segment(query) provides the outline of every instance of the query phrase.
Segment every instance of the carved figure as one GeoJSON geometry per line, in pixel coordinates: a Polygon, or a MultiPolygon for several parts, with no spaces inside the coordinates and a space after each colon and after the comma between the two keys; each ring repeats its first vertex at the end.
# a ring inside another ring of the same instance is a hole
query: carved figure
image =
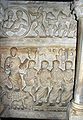
{"type": "Polygon", "coordinates": [[[13,12],[11,9],[9,12],[8,10],[8,19],[4,21],[3,26],[3,30],[2,30],[4,35],[7,36],[7,31],[9,31],[12,27],[14,23],[13,18],[14,13],[13,12]]]}
{"type": "MultiPolygon", "coordinates": [[[[47,37],[60,37],[60,38],[64,37],[75,38],[76,36],[76,34],[77,24],[73,15],[71,15],[69,8],[64,8],[64,9],[56,7],[57,8],[53,7],[53,8],[48,10],[48,8],[45,8],[45,12],[43,6],[42,6],[38,7],[38,8],[36,12],[33,12],[29,10],[28,11],[22,8],[21,10],[19,7],[19,11],[17,8],[16,15],[17,19],[14,20],[15,16],[15,13],[12,14],[12,10],[8,11],[8,19],[4,21],[4,23],[3,25],[4,13],[4,9],[2,10],[3,12],[0,13],[1,19],[1,26],[2,26],[1,28],[2,34],[8,37],[9,36],[24,36],[28,37],[35,36],[33,37],[37,36],[40,37],[38,36],[47,37]],[[27,20],[26,18],[27,16],[27,20]]],[[[33,6],[32,9],[33,11],[33,6]]],[[[1,8],[3,8],[2,6],[1,8]]]]}
{"type": "Polygon", "coordinates": [[[11,29],[12,25],[14,24],[13,17],[14,14],[12,10],[11,10],[9,11],[8,12],[8,19],[4,21],[4,23],[3,28],[7,30],[11,29]]]}
{"type": "Polygon", "coordinates": [[[35,59],[36,58],[37,50],[36,48],[30,49],[29,47],[28,52],[28,57],[31,59],[35,59]]]}
{"type": "Polygon", "coordinates": [[[5,86],[7,86],[10,90],[12,87],[12,85],[9,79],[8,80],[8,75],[7,75],[2,67],[0,67],[0,86],[1,86],[3,91],[5,91],[5,86]]]}
{"type": "Polygon", "coordinates": [[[65,66],[66,56],[66,51],[65,50],[61,48],[60,50],[59,48],[59,55],[57,57],[58,60],[60,60],[60,66],[59,67],[63,70],[65,70],[65,66]]]}
{"type": "Polygon", "coordinates": [[[9,80],[11,81],[13,88],[13,89],[17,91],[17,90],[21,90],[22,88],[22,82],[21,77],[19,71],[19,67],[21,63],[21,61],[19,57],[17,55],[17,48],[16,47],[12,47],[10,50],[10,55],[12,56],[7,57],[4,64],[5,69],[6,73],[9,75],[9,80]]]}
{"type": "Polygon", "coordinates": [[[8,78],[8,76],[5,72],[4,68],[2,67],[1,66],[1,54],[0,56],[0,85],[3,91],[5,92],[5,86],[6,86],[11,89],[12,87],[12,85],[8,78]]]}
{"type": "Polygon", "coordinates": [[[76,37],[77,27],[77,21],[76,23],[75,19],[73,15],[71,15],[70,23],[68,33],[68,37],[72,38],[73,36],[75,38],[76,37]]]}
{"type": "MultiPolygon", "coordinates": [[[[13,20],[13,16],[14,14],[11,9],[9,12],[8,10],[8,19],[4,22],[3,29],[3,34],[5,34],[7,36],[14,36],[12,35],[19,36],[26,35],[30,28],[30,24],[28,22],[31,20],[27,21],[27,20],[23,18],[23,11],[21,10],[16,11],[16,14],[17,18],[14,22],[13,20]]],[[[26,14],[28,18],[30,16],[26,14]]]]}
{"type": "Polygon", "coordinates": [[[4,18],[4,9],[2,4],[0,2],[0,36],[2,36],[2,29],[4,18]]]}
{"type": "Polygon", "coordinates": [[[68,35],[68,30],[67,26],[65,22],[63,23],[61,20],[59,23],[58,21],[58,26],[56,30],[55,36],[63,38],[61,37],[67,37],[68,35]]]}
{"type": "Polygon", "coordinates": [[[23,17],[22,19],[23,13],[21,10],[18,10],[16,13],[17,18],[14,22],[13,27],[12,25],[12,30],[13,32],[17,32],[22,28],[20,27],[24,28],[27,28],[27,22],[23,17]]]}
{"type": "Polygon", "coordinates": [[[39,32],[39,29],[40,31],[42,30],[43,31],[46,37],[46,29],[45,29],[44,22],[43,22],[43,18],[44,18],[44,11],[43,11],[43,7],[41,6],[38,8],[37,12],[35,12],[34,13],[30,11],[28,11],[30,15],[31,14],[33,16],[37,17],[32,21],[32,23],[36,22],[38,24],[34,27],[34,30],[36,32],[37,36],[40,36],[40,32],[39,32]],[[41,30],[40,29],[41,29],[41,30]]]}
{"type": "Polygon", "coordinates": [[[51,71],[53,83],[53,89],[50,94],[49,101],[50,105],[55,105],[55,103],[60,103],[61,101],[61,97],[64,87],[63,89],[63,84],[62,83],[63,79],[64,75],[63,77],[63,72],[59,67],[60,62],[58,60],[54,60],[53,63],[53,69],[51,71]]]}
{"type": "Polygon", "coordinates": [[[0,2],[0,24],[4,19],[4,9],[2,4],[0,2]]]}
{"type": "Polygon", "coordinates": [[[0,87],[0,116],[4,110],[5,107],[2,101],[2,99],[4,95],[4,93],[1,86],[0,87]]]}
{"type": "Polygon", "coordinates": [[[38,84],[37,71],[34,67],[35,67],[36,62],[34,60],[30,60],[28,66],[27,71],[26,69],[26,74],[24,74],[23,78],[24,78],[26,85],[24,89],[24,91],[28,91],[31,96],[32,96],[33,101],[36,101],[35,95],[35,91],[36,92],[38,88],[38,84]]]}
{"type": "Polygon", "coordinates": [[[61,101],[63,105],[65,105],[71,100],[73,91],[73,86],[74,82],[73,84],[74,76],[72,68],[72,61],[66,61],[65,64],[66,70],[65,68],[64,74],[64,78],[63,82],[64,86],[64,91],[62,95],[61,101]]]}
{"type": "Polygon", "coordinates": [[[40,87],[37,93],[37,97],[36,95],[38,103],[38,104],[42,104],[42,102],[48,102],[48,99],[53,86],[52,85],[52,79],[51,72],[47,69],[49,64],[48,61],[45,60],[41,62],[41,68],[38,73],[38,77],[40,82],[40,87]]]}
{"type": "Polygon", "coordinates": [[[27,107],[26,106],[24,102],[25,99],[28,99],[29,95],[28,91],[26,94],[24,91],[19,91],[19,92],[11,90],[9,90],[11,91],[7,90],[7,96],[10,101],[10,104],[9,102],[10,107],[14,109],[18,108],[19,110],[19,108],[23,109],[27,107]]]}
{"type": "Polygon", "coordinates": [[[67,17],[67,13],[66,13],[62,10],[60,10],[58,16],[58,20],[60,21],[64,19],[64,21],[67,17]]]}
{"type": "Polygon", "coordinates": [[[46,17],[47,25],[46,31],[47,35],[52,37],[52,35],[53,37],[55,33],[54,32],[56,31],[57,27],[57,19],[55,15],[51,12],[47,12],[49,13],[46,13],[46,17]]]}

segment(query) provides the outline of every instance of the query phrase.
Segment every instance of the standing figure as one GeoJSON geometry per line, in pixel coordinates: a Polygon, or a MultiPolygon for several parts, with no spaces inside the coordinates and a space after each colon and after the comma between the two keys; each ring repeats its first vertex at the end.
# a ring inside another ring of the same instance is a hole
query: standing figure
{"type": "Polygon", "coordinates": [[[59,67],[60,62],[58,60],[54,60],[53,63],[53,69],[51,71],[53,83],[53,89],[51,93],[50,94],[49,101],[50,105],[55,105],[55,103],[60,103],[61,101],[61,97],[63,90],[64,89],[62,84],[63,76],[63,72],[59,67]]]}
{"type": "Polygon", "coordinates": [[[37,74],[37,70],[34,68],[36,63],[34,60],[30,60],[28,66],[27,71],[26,69],[26,74],[24,74],[23,78],[25,81],[26,85],[24,89],[24,91],[29,92],[30,96],[31,95],[34,102],[36,101],[35,94],[36,90],[37,92],[38,87],[38,83],[37,74]]]}
{"type": "Polygon", "coordinates": [[[37,93],[37,98],[38,104],[43,103],[41,102],[46,102],[47,104],[49,96],[52,89],[52,79],[51,72],[47,69],[49,64],[48,61],[45,60],[41,62],[41,68],[38,73],[38,77],[40,82],[40,88],[38,92],[37,93]]]}
{"type": "Polygon", "coordinates": [[[55,15],[51,12],[47,12],[49,13],[46,13],[46,17],[47,25],[47,32],[48,36],[54,36],[55,33],[54,32],[56,31],[57,27],[56,23],[57,19],[55,15]]]}
{"type": "Polygon", "coordinates": [[[64,91],[62,95],[61,102],[66,105],[66,103],[67,103],[72,99],[73,89],[74,80],[73,82],[74,79],[74,76],[72,68],[72,61],[68,61],[68,59],[65,64],[66,70],[65,68],[64,74],[64,78],[63,82],[64,86],[64,91]]]}
{"type": "Polygon", "coordinates": [[[19,67],[21,63],[21,61],[19,57],[17,55],[17,48],[16,47],[12,47],[10,50],[10,55],[12,55],[6,58],[4,66],[5,68],[6,73],[9,74],[9,80],[11,81],[13,88],[15,91],[22,90],[22,81],[19,71],[19,67]]]}
{"type": "Polygon", "coordinates": [[[30,13],[31,15],[37,17],[31,22],[33,23],[34,22],[38,23],[37,24],[34,29],[35,33],[36,31],[37,36],[41,36],[38,34],[40,34],[39,29],[41,29],[44,33],[46,36],[46,29],[45,28],[43,18],[44,20],[44,13],[43,8],[44,7],[40,6],[37,11],[38,12],[32,13],[34,12],[29,11],[29,15],[30,13]]]}

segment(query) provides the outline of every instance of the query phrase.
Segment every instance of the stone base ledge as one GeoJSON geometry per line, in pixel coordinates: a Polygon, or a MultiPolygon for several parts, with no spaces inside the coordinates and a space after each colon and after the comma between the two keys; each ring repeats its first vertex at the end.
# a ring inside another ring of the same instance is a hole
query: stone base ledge
{"type": "Polygon", "coordinates": [[[56,120],[66,120],[66,112],[62,112],[50,111],[36,111],[32,112],[34,111],[27,109],[25,110],[21,110],[17,111],[19,110],[15,110],[7,108],[0,117],[3,118],[4,118],[4,115],[6,119],[9,118],[13,118],[11,119],[16,118],[22,118],[35,119],[46,119],[51,120],[49,119],[56,120]]]}

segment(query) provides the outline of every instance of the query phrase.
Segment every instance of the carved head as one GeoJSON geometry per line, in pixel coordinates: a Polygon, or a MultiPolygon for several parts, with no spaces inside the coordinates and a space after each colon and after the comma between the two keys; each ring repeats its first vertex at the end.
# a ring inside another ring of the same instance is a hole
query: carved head
{"type": "Polygon", "coordinates": [[[53,62],[53,66],[54,68],[58,68],[60,63],[58,60],[54,60],[53,62]]]}
{"type": "Polygon", "coordinates": [[[28,66],[28,68],[34,68],[36,63],[34,60],[30,60],[28,66]]]}
{"type": "Polygon", "coordinates": [[[16,47],[12,47],[10,50],[10,53],[12,57],[15,57],[17,54],[17,48],[16,47]]]}
{"type": "Polygon", "coordinates": [[[72,68],[72,61],[69,61],[69,60],[65,62],[65,69],[68,70],[72,68]]]}
{"type": "Polygon", "coordinates": [[[12,18],[14,14],[12,10],[8,11],[8,18],[11,19],[12,19],[12,18]]]}
{"type": "Polygon", "coordinates": [[[41,62],[41,68],[46,69],[47,68],[49,64],[48,61],[44,60],[41,62]]]}
{"type": "Polygon", "coordinates": [[[28,51],[28,56],[31,60],[32,59],[36,58],[37,49],[34,48],[32,49],[29,48],[28,51]]]}
{"type": "Polygon", "coordinates": [[[68,52],[69,57],[70,56],[73,56],[73,51],[74,53],[73,49],[70,49],[68,52]]]}
{"type": "Polygon", "coordinates": [[[4,14],[4,8],[2,4],[0,2],[0,13],[3,14],[4,14]]]}
{"type": "Polygon", "coordinates": [[[23,14],[24,13],[20,10],[19,9],[16,13],[18,19],[22,18],[23,14]]]}
{"type": "Polygon", "coordinates": [[[59,55],[64,56],[65,56],[65,50],[61,48],[59,51],[59,55]]]}
{"type": "Polygon", "coordinates": [[[43,8],[44,9],[41,5],[38,9],[38,12],[43,12],[43,8]]]}

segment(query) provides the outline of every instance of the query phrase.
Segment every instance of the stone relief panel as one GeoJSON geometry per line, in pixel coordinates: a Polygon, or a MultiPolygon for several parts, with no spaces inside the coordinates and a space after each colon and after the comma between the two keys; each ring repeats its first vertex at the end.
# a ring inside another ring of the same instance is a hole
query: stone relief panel
{"type": "Polygon", "coordinates": [[[18,37],[22,36],[25,37],[52,37],[57,38],[55,37],[65,38],[63,37],[72,38],[76,38],[76,35],[77,23],[76,23],[74,15],[72,15],[70,9],[70,5],[60,5],[55,4],[54,7],[52,4],[50,7],[45,5],[31,5],[27,4],[27,5],[23,7],[24,6],[19,5],[19,6],[14,5],[12,6],[8,6],[8,8],[4,9],[2,5],[0,5],[1,6],[1,10],[0,17],[1,15],[0,26],[1,26],[0,29],[1,29],[0,34],[2,37],[13,37],[11,36],[18,37]]]}
{"type": "Polygon", "coordinates": [[[21,48],[17,47],[5,48],[1,48],[0,53],[0,106],[2,106],[2,111],[0,111],[0,114],[4,109],[4,107],[8,107],[15,110],[15,109],[20,110],[18,109],[25,110],[23,109],[46,110],[60,110],[64,111],[64,109],[66,109],[68,104],[72,98],[74,81],[74,65],[75,59],[74,61],[75,55],[75,48],[69,48],[57,46],[51,47],[27,47],[21,48]]]}
{"type": "MultiPolygon", "coordinates": [[[[70,3],[53,3],[49,3],[44,4],[44,1],[38,2],[40,1],[19,1],[21,2],[15,1],[9,1],[7,7],[0,3],[0,109],[0,116],[10,117],[14,116],[20,117],[35,118],[43,118],[43,115],[47,119],[47,115],[51,116],[56,114],[60,116],[66,112],[68,104],[72,98],[73,93],[74,77],[75,60],[76,48],[76,39],[77,23],[73,14],[71,14],[70,7],[70,3]],[[44,115],[44,110],[46,112],[44,115]],[[51,113],[49,115],[48,111],[51,113]]],[[[62,119],[64,115],[60,118],[62,119]]]]}

